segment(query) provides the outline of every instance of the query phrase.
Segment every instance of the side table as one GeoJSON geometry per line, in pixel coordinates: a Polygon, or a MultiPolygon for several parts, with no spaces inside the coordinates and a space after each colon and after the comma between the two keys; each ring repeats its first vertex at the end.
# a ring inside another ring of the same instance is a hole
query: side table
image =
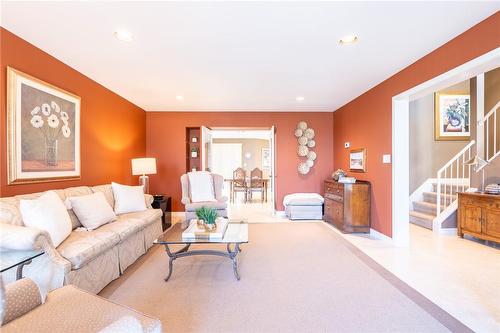
{"type": "Polygon", "coordinates": [[[153,204],[152,202],[152,207],[157,209],[161,209],[163,213],[162,218],[162,230],[164,231],[170,227],[171,225],[171,198],[170,196],[158,195],[153,195],[154,199],[153,204]]]}

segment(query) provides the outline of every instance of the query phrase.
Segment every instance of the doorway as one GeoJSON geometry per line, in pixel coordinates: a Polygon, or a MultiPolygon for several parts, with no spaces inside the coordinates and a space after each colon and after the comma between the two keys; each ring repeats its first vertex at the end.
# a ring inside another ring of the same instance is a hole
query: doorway
{"type": "Polygon", "coordinates": [[[410,188],[409,177],[410,179],[409,166],[410,157],[409,150],[409,120],[410,102],[427,95],[484,73],[500,66],[500,50],[496,49],[419,85],[407,90],[392,98],[392,152],[393,156],[392,173],[392,240],[395,245],[400,246],[408,246],[410,241],[409,213],[410,199],[408,194],[410,188]]]}
{"type": "Polygon", "coordinates": [[[228,213],[230,219],[242,219],[254,222],[263,222],[270,221],[275,214],[275,137],[274,127],[268,128],[214,128],[202,127],[202,140],[204,149],[202,155],[202,166],[204,170],[208,170],[224,177],[223,195],[228,198],[228,213]]]}

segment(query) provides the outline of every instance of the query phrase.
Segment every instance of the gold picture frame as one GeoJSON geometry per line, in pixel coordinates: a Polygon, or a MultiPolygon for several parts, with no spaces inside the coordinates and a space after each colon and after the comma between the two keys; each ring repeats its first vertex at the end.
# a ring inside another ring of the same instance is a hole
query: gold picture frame
{"type": "Polygon", "coordinates": [[[435,92],[434,97],[435,139],[437,141],[466,141],[470,140],[470,94],[466,92],[460,91],[453,92],[435,92]]]}
{"type": "Polygon", "coordinates": [[[81,175],[80,146],[80,97],[8,66],[7,73],[7,156],[8,185],[15,184],[47,182],[80,179],[81,175]]]}
{"type": "Polygon", "coordinates": [[[366,172],[367,167],[366,148],[362,148],[360,149],[352,149],[349,154],[349,163],[350,171],[355,172],[366,172]]]}

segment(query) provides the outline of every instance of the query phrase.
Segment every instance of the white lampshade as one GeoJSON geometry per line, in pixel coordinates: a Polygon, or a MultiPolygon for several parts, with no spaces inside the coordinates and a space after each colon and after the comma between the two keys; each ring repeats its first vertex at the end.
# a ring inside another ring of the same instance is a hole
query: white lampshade
{"type": "Polygon", "coordinates": [[[156,159],[154,158],[135,158],[137,159],[132,159],[132,174],[135,175],[140,175],[155,174],[157,173],[156,168],[156,159]]]}

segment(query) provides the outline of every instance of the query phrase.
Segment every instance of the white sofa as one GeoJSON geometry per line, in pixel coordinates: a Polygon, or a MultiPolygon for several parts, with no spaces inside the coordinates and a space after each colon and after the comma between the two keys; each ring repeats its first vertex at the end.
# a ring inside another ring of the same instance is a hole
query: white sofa
{"type": "MultiPolygon", "coordinates": [[[[68,211],[72,221],[73,231],[58,247],[54,248],[48,234],[41,230],[24,226],[19,209],[20,199],[31,199],[39,197],[42,193],[31,194],[0,198],[0,251],[44,249],[45,254],[33,260],[31,264],[24,266],[23,275],[37,282],[42,292],[47,292],[65,285],[71,284],[93,293],[98,293],[109,283],[120,276],[123,272],[152,246],[154,240],[162,233],[161,220],[162,210],[151,208],[152,196],[145,195],[148,210],[119,215],[117,220],[102,226],[92,231],[83,231],[77,230],[81,225],[73,211],[68,211]]],[[[103,192],[111,207],[114,207],[114,199],[111,184],[89,187],[83,186],[64,189],[55,191],[63,201],[68,197],[91,194],[97,192],[103,192]]]]}

